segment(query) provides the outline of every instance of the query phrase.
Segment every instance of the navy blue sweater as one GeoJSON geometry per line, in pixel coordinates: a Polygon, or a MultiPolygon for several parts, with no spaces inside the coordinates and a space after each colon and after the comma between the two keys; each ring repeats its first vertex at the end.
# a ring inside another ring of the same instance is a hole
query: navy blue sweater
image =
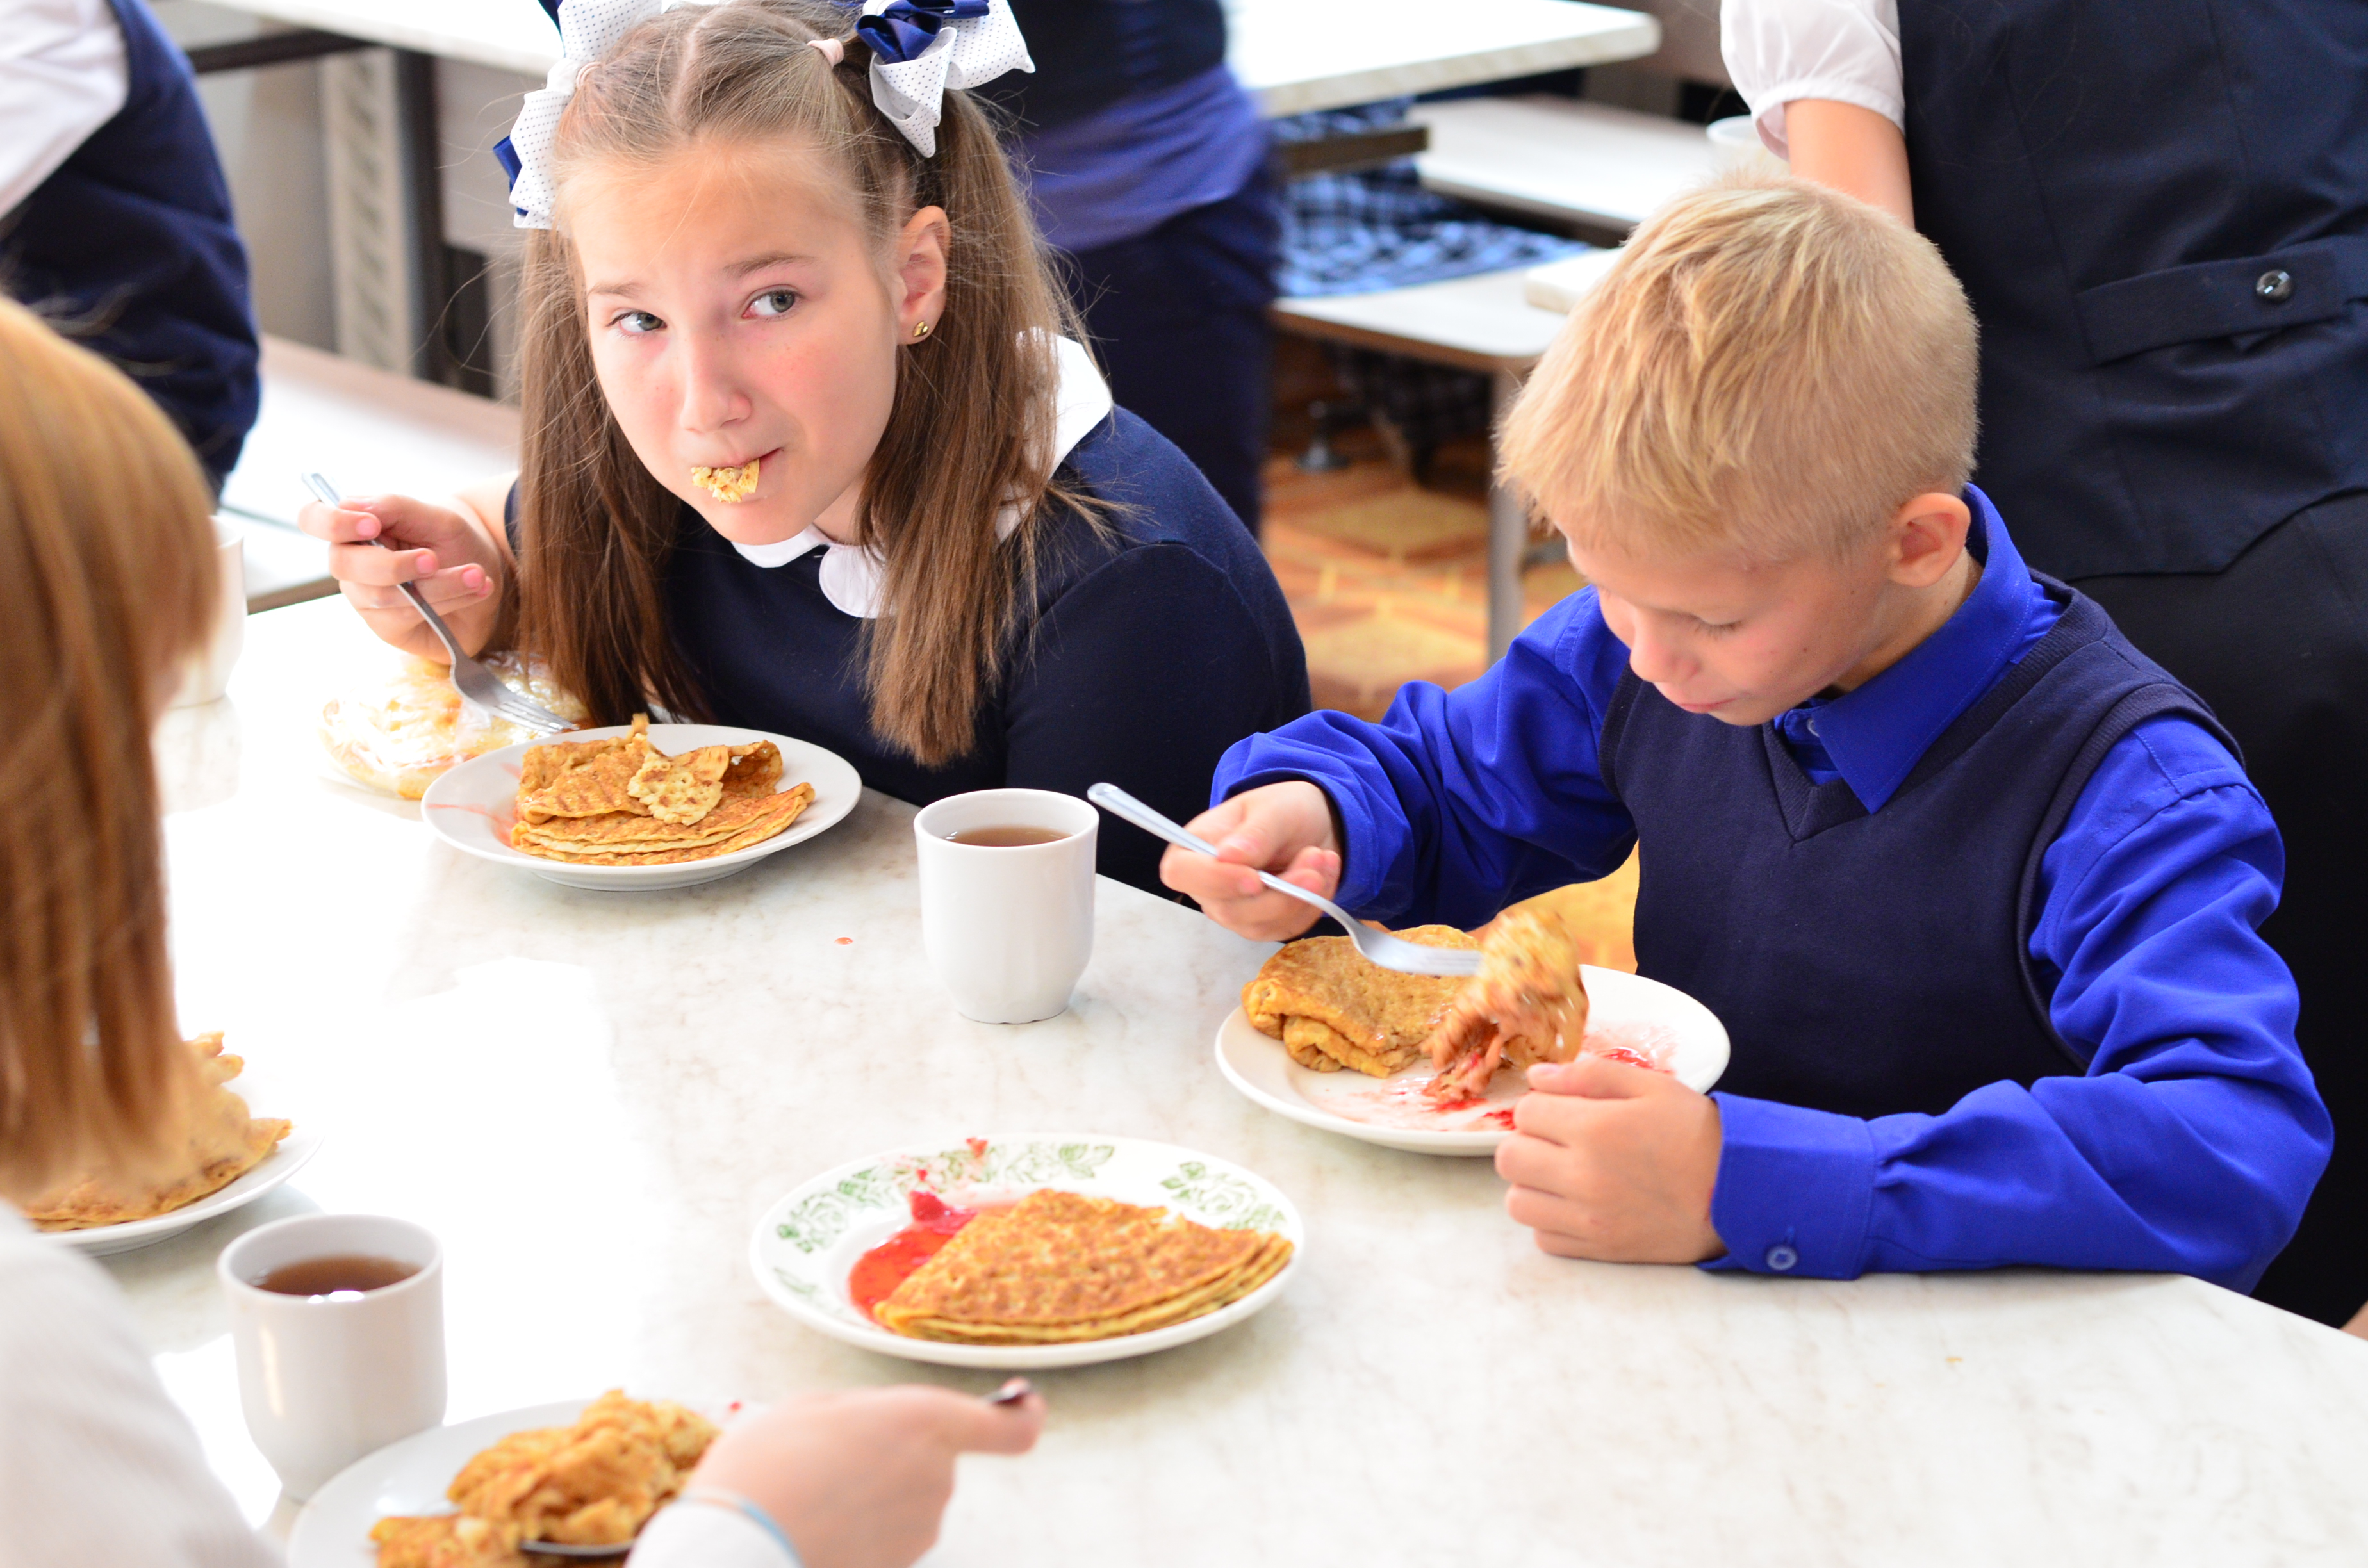
{"type": "MultiPolygon", "coordinates": [[[[1109,779],[1182,821],[1204,808],[1218,759],[1232,743],[1304,714],[1311,705],[1304,653],[1285,600],[1257,545],[1200,474],[1167,439],[1121,409],[1071,450],[1061,475],[1074,488],[1114,505],[1103,534],[1065,508],[1046,534],[1036,600],[1021,617],[1007,677],[980,710],[975,750],[946,767],[926,767],[883,743],[872,729],[860,679],[864,622],[834,608],[820,589],[821,550],[773,569],[749,563],[687,506],[667,583],[670,624],[678,648],[704,691],[714,720],[803,738],[847,756],[871,787],[918,805],[956,792],[1010,786],[1082,794],[1092,782],[1109,779]]],[[[1158,842],[1129,825],[1107,823],[1099,839],[1100,871],[1157,893],[1158,842]]]]}

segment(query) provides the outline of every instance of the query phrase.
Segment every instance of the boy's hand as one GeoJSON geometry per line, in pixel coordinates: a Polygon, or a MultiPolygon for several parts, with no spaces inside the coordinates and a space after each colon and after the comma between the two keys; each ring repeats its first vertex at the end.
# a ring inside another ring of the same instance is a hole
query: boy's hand
{"type": "Polygon", "coordinates": [[[1540,1248],[1556,1256],[1615,1262],[1693,1263],[1718,1256],[1727,1250],[1709,1221],[1722,1144],[1721,1120],[1715,1102],[1663,1074],[1590,1056],[1570,1062],[1532,1066],[1528,1074],[1529,1092],[1514,1108],[1515,1134],[1497,1149],[1496,1169],[1509,1184],[1507,1210],[1518,1222],[1533,1228],[1540,1248]]]}
{"type": "Polygon", "coordinates": [[[1195,899],[1208,915],[1228,929],[1256,940],[1283,940],[1299,935],[1321,916],[1313,906],[1266,888],[1253,873],[1264,869],[1299,886],[1329,897],[1338,886],[1342,863],[1329,800],[1316,785],[1295,779],[1247,790],[1190,820],[1188,829],[1218,847],[1216,859],[1172,846],[1165,852],[1159,871],[1165,884],[1195,899]]]}

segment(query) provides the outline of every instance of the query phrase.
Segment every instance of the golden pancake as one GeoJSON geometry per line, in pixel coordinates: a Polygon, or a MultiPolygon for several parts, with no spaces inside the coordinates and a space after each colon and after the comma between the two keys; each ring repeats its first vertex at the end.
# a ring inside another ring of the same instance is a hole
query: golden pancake
{"type": "Polygon", "coordinates": [[[511,830],[510,844],[521,852],[575,863],[611,865],[665,864],[714,857],[765,840],[785,831],[814,799],[813,786],[803,782],[779,793],[725,799],[694,824],[684,826],[662,822],[654,817],[623,813],[534,823],[520,820],[511,830]]]}
{"type": "MultiPolygon", "coordinates": [[[[1316,1055],[1372,1076],[1384,1077],[1414,1062],[1464,983],[1457,978],[1409,975],[1381,968],[1363,959],[1347,937],[1306,938],[1289,944],[1270,957],[1242,993],[1242,1006],[1253,1026],[1283,1042],[1294,1060],[1307,1066],[1316,1055]],[[1293,1030],[1292,1020],[1306,1020],[1293,1030]]],[[[1466,950],[1477,945],[1467,934],[1450,926],[1433,925],[1395,933],[1421,945],[1466,950]]]]}
{"type": "Polygon", "coordinates": [[[41,1231],[74,1231],[148,1219],[177,1210],[222,1189],[270,1154],[293,1126],[287,1119],[253,1118],[242,1097],[222,1085],[243,1071],[243,1059],[222,1053],[222,1036],[218,1030],[187,1043],[199,1057],[203,1087],[188,1110],[185,1146],[167,1172],[145,1178],[86,1172],[59,1185],[24,1207],[27,1217],[41,1231]]]}
{"type": "Polygon", "coordinates": [[[1490,927],[1481,946],[1482,968],[1463,985],[1426,1046],[1438,1073],[1425,1089],[1432,1098],[1448,1103],[1481,1096],[1499,1067],[1524,1068],[1537,1062],[1572,1061],[1584,1040],[1589,1006],[1580,971],[1581,938],[1560,906],[1539,901],[1508,910],[1490,927]]]}
{"type": "Polygon", "coordinates": [[[752,460],[744,465],[723,468],[694,466],[691,471],[691,481],[719,501],[735,503],[745,500],[756,489],[758,483],[760,460],[752,460]]]}
{"type": "Polygon", "coordinates": [[[647,740],[647,715],[636,715],[631,734],[581,742],[562,742],[530,747],[522,761],[516,805],[518,821],[536,824],[561,817],[591,817],[612,813],[646,812],[646,808],[629,790],[645,763],[661,756],[647,740]]]}
{"type": "Polygon", "coordinates": [[[527,1568],[531,1560],[517,1549],[522,1534],[515,1525],[500,1525],[461,1515],[381,1517],[371,1528],[370,1539],[378,1545],[376,1568],[527,1568]]]}
{"type": "Polygon", "coordinates": [[[732,763],[731,747],[713,744],[672,756],[652,752],[626,785],[626,793],[659,822],[678,825],[700,823],[723,797],[723,780],[732,763]]]}
{"type": "Polygon", "coordinates": [[[1144,1332],[1212,1312],[1259,1288],[1288,1262],[1292,1244],[1272,1233],[1217,1230],[1173,1216],[1167,1210],[1042,1188],[1007,1210],[988,1211],[973,1221],[873,1309],[881,1324],[909,1337],[986,1345],[1068,1343],[1144,1332]]]}

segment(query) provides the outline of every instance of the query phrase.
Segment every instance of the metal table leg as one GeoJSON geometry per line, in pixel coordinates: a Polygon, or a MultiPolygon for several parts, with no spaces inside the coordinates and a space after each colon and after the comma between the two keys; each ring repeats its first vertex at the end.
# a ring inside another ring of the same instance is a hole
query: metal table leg
{"type": "MultiPolygon", "coordinates": [[[[1523,610],[1522,567],[1529,542],[1529,517],[1519,497],[1492,479],[1488,499],[1489,526],[1487,568],[1487,647],[1490,665],[1501,658],[1520,628],[1523,610]]],[[[1522,382],[1515,373],[1500,369],[1493,373],[1495,418],[1500,425],[1522,382]]]]}

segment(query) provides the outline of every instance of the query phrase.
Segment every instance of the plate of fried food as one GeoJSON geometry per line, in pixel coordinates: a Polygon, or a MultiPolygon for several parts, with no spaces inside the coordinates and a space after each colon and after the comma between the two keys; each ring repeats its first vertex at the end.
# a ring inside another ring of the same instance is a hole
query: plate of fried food
{"type": "Polygon", "coordinates": [[[837,1339],[886,1355],[951,1366],[1035,1369],[1084,1365],[1143,1355],[1212,1335],[1261,1311],[1282,1292],[1304,1243],[1304,1226],[1289,1199],[1259,1176],[1220,1158],[1173,1145],[1096,1133],[975,1136],[951,1147],[923,1145],[882,1153],[822,1174],[783,1197],[764,1214],[751,1244],[751,1263],[761,1289],[800,1322],[837,1339]]]}
{"type": "Polygon", "coordinates": [[[613,1389],[600,1397],[526,1408],[424,1431],[362,1458],[317,1492],[298,1517],[289,1541],[289,1568],[522,1568],[578,1559],[531,1551],[532,1542],[626,1548],[653,1516],[677,1495],[720,1428],[705,1415],[678,1403],[636,1401],[613,1389]]]}
{"type": "Polygon", "coordinates": [[[1598,1055],[1670,1074],[1698,1091],[1708,1091],[1728,1064],[1729,1039],[1716,1017],[1699,1001],[1658,981],[1581,962],[1578,938],[1555,907],[1544,903],[1508,910],[1478,938],[1449,926],[1424,926],[1395,933],[1417,944],[1482,951],[1482,969],[1471,979],[1407,975],[1363,960],[1346,937],[1302,938],[1269,957],[1218,1032],[1214,1052],[1221,1072],[1247,1097],[1292,1120],[1383,1146],[1441,1155],[1488,1155],[1510,1134],[1528,1065],[1598,1055]]]}
{"type": "Polygon", "coordinates": [[[217,1030],[186,1042],[198,1061],[200,1088],[187,1110],[183,1142],[174,1159],[154,1171],[138,1175],[79,1172],[22,1206],[34,1228],[93,1256],[106,1256],[160,1242],[261,1197],[293,1176],[320,1147],[320,1135],[283,1119],[255,1117],[244,1096],[226,1086],[244,1073],[244,1059],[223,1052],[223,1035],[217,1030]]]}
{"type": "Polygon", "coordinates": [[[563,885],[609,891],[645,891],[689,886],[732,875],[759,859],[826,831],[854,809],[862,783],[854,767],[825,748],[777,735],[725,726],[651,722],[643,714],[630,726],[573,732],[562,739],[501,748],[454,767],[429,785],[422,801],[424,821],[448,844],[474,856],[518,867],[563,885]]]}

